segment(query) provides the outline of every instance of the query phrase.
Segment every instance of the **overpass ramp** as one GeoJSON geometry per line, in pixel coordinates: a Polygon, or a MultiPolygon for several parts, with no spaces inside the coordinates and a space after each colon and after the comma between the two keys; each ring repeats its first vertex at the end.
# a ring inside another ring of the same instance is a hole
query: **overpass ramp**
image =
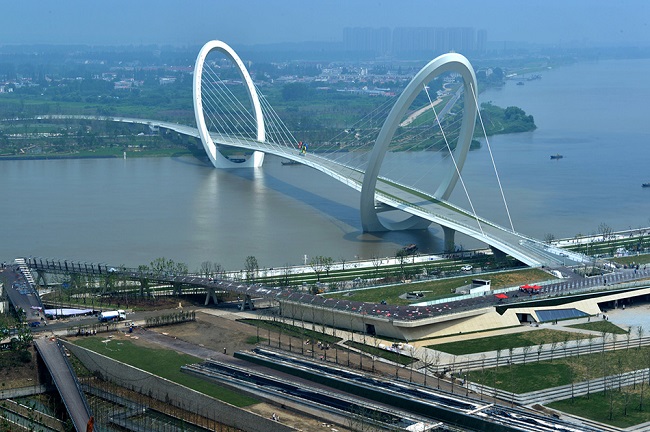
{"type": "Polygon", "coordinates": [[[86,428],[91,416],[90,408],[81,389],[69,363],[57,339],[46,339],[42,338],[34,341],[37,350],[53,379],[55,385],[62,399],[77,432],[85,432],[86,428]]]}

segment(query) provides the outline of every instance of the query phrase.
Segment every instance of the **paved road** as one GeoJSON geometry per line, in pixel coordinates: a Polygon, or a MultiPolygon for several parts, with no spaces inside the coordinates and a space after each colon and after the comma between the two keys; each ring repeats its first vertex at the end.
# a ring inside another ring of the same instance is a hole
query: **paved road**
{"type": "Polygon", "coordinates": [[[42,310],[42,304],[34,286],[28,282],[24,274],[19,270],[17,266],[10,266],[2,270],[2,278],[5,283],[5,287],[9,300],[16,310],[20,309],[24,310],[26,314],[26,318],[28,322],[40,323],[45,320],[42,310]]]}

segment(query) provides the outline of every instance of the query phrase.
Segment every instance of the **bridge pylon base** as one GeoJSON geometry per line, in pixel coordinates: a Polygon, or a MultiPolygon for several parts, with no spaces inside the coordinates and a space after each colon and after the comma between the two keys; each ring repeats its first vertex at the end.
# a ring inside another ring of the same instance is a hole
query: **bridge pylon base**
{"type": "Polygon", "coordinates": [[[46,278],[46,272],[41,270],[36,270],[37,276],[35,280],[35,285],[37,288],[42,286],[47,287],[48,286],[46,278]],[[41,282],[41,280],[43,285],[40,285],[39,282],[41,282]]]}
{"type": "Polygon", "coordinates": [[[395,231],[418,230],[423,230],[428,228],[432,222],[428,220],[415,215],[411,215],[407,219],[400,221],[379,220],[378,213],[395,210],[397,209],[382,204],[368,212],[362,209],[361,214],[361,220],[363,232],[380,232],[395,231]]]}
{"type": "Polygon", "coordinates": [[[444,235],[444,250],[447,252],[453,252],[455,249],[455,236],[456,230],[441,225],[444,235]]]}
{"type": "Polygon", "coordinates": [[[495,248],[492,246],[490,246],[490,248],[493,254],[496,258],[504,258],[508,255],[506,253],[500,250],[495,248]]]}

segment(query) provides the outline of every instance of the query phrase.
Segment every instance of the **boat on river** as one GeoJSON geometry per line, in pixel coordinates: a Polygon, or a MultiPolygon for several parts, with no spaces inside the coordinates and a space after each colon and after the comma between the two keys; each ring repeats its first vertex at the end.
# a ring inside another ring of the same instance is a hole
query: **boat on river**
{"type": "Polygon", "coordinates": [[[556,155],[551,155],[550,158],[553,159],[562,159],[563,157],[563,155],[559,154],[554,154],[556,155]]]}
{"type": "Polygon", "coordinates": [[[418,250],[418,246],[415,244],[409,244],[401,248],[401,250],[404,254],[409,255],[415,254],[418,250]]]}
{"type": "Polygon", "coordinates": [[[293,160],[288,160],[286,161],[281,161],[281,163],[283,166],[286,165],[300,165],[301,163],[297,161],[293,160]]]}
{"type": "Polygon", "coordinates": [[[644,188],[650,187],[650,183],[643,183],[642,186],[644,188]]]}

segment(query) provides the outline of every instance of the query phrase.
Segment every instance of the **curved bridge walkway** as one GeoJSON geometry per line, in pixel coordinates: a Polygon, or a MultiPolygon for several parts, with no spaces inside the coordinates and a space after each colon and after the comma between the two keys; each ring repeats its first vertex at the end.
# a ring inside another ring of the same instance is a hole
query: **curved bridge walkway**
{"type": "MultiPolygon", "coordinates": [[[[586,256],[551,247],[542,242],[498,225],[483,218],[475,216],[467,211],[446,201],[435,198],[431,194],[379,177],[375,195],[376,201],[390,208],[397,209],[452,229],[484,242],[490,246],[507,254],[532,267],[546,266],[551,267],[585,262],[586,256]]],[[[317,154],[301,154],[294,149],[271,143],[213,134],[212,138],[217,144],[255,151],[259,151],[302,163],[328,175],[356,190],[361,192],[364,175],[363,171],[322,157],[317,154]]],[[[189,136],[200,138],[198,128],[170,122],[124,117],[78,116],[52,116],[40,116],[36,119],[78,119],[112,121],[154,126],[171,130],[189,136]]]]}
{"type": "Polygon", "coordinates": [[[76,376],[73,372],[61,347],[56,339],[35,339],[35,344],[36,348],[53,379],[55,385],[62,399],[76,430],[82,432],[86,430],[89,421],[92,414],[83,392],[78,383],[76,376]]]}

